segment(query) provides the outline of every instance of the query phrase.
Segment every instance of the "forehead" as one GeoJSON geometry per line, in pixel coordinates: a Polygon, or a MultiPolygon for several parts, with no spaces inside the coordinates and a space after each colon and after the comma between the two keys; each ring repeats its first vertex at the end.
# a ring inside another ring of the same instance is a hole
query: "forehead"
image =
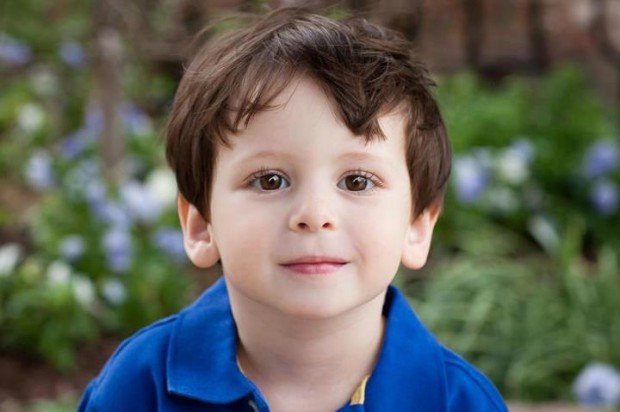
{"type": "Polygon", "coordinates": [[[307,77],[300,76],[293,79],[288,85],[272,102],[274,108],[260,112],[253,116],[246,127],[230,139],[232,144],[231,148],[224,148],[221,155],[232,160],[244,161],[256,158],[279,157],[291,159],[308,160],[318,156],[326,160],[349,159],[369,159],[391,161],[404,158],[405,146],[405,115],[396,111],[379,117],[378,121],[386,139],[377,136],[367,142],[364,136],[354,134],[346,125],[339,115],[336,104],[326,94],[317,83],[307,77]]]}

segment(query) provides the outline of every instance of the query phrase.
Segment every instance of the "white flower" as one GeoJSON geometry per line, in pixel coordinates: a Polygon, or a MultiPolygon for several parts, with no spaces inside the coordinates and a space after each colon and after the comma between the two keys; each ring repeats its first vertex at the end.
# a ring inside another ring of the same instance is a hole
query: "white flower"
{"type": "Polygon", "coordinates": [[[18,126],[26,133],[32,133],[38,131],[44,124],[45,118],[45,114],[40,106],[32,103],[29,103],[22,106],[18,112],[17,121],[18,126]]]}
{"type": "Polygon", "coordinates": [[[5,277],[13,273],[18,262],[21,257],[22,250],[19,244],[15,243],[9,243],[0,247],[0,277],[5,277]]]}
{"type": "Polygon", "coordinates": [[[521,140],[502,151],[499,155],[496,161],[497,172],[500,177],[507,182],[514,184],[521,184],[530,176],[529,166],[532,159],[532,151],[531,144],[524,140],[521,140]]]}
{"type": "Polygon", "coordinates": [[[85,307],[90,307],[94,303],[95,297],[95,292],[94,287],[92,281],[88,278],[84,276],[80,275],[73,276],[72,284],[74,295],[77,300],[85,307]]]}
{"type": "MultiPolygon", "coordinates": [[[[97,185],[102,186],[101,179],[100,181],[102,175],[100,166],[91,159],[78,162],[65,174],[64,181],[64,186],[70,191],[76,193],[82,193],[88,198],[93,186],[97,185]]],[[[105,191],[103,187],[97,189],[102,193],[105,191]]],[[[100,199],[106,196],[104,195],[100,195],[100,199]]]]}
{"type": "Polygon", "coordinates": [[[60,260],[56,260],[50,264],[46,273],[46,276],[49,283],[54,286],[61,286],[66,284],[70,281],[72,271],[70,266],[64,262],[60,260]]]}
{"type": "Polygon", "coordinates": [[[102,293],[105,298],[111,303],[115,305],[121,304],[125,301],[127,294],[125,287],[122,282],[116,279],[107,279],[104,283],[102,289],[102,293]]]}
{"type": "Polygon", "coordinates": [[[162,212],[162,206],[146,188],[138,182],[134,180],[131,180],[122,184],[119,190],[120,196],[124,204],[127,208],[132,216],[144,222],[150,223],[156,220],[162,212]]]}
{"type": "Polygon", "coordinates": [[[558,249],[560,241],[558,233],[552,223],[547,219],[541,216],[533,216],[528,223],[528,228],[533,237],[549,252],[554,253],[558,249]]]}
{"type": "Polygon", "coordinates": [[[504,187],[498,188],[492,188],[488,190],[487,195],[487,200],[489,204],[492,208],[505,213],[509,213],[513,212],[518,208],[519,204],[518,198],[514,192],[508,188],[504,187]]]}
{"type": "Polygon", "coordinates": [[[477,162],[485,168],[491,168],[493,161],[493,155],[490,148],[486,147],[479,147],[471,149],[471,155],[475,158],[477,162]]]}
{"type": "Polygon", "coordinates": [[[520,156],[516,155],[514,151],[506,150],[499,156],[497,167],[498,173],[501,178],[510,183],[519,184],[525,181],[529,176],[529,171],[527,165],[520,156]]]}
{"type": "Polygon", "coordinates": [[[576,379],[573,385],[573,391],[580,403],[595,406],[605,406],[612,407],[620,405],[620,374],[616,369],[609,365],[601,363],[591,363],[585,367],[576,379]]]}
{"type": "Polygon", "coordinates": [[[35,90],[39,95],[46,96],[52,96],[58,91],[59,87],[59,83],[58,79],[54,73],[47,67],[42,67],[35,71],[32,77],[32,84],[35,90]]]}
{"type": "Polygon", "coordinates": [[[159,168],[152,171],[147,178],[145,184],[146,188],[163,208],[167,208],[174,205],[177,197],[177,185],[175,177],[172,171],[168,169],[159,168]]]}

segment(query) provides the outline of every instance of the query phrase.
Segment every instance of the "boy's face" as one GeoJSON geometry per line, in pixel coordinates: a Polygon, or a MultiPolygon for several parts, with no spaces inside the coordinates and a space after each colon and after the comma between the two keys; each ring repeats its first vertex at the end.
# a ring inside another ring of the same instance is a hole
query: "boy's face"
{"type": "Polygon", "coordinates": [[[314,319],[332,317],[366,303],[382,294],[393,279],[400,262],[413,269],[421,267],[425,262],[438,210],[427,211],[412,223],[410,219],[412,209],[409,176],[405,160],[404,119],[398,114],[383,117],[378,120],[387,139],[366,144],[363,138],[354,136],[347,127],[338,120],[328,99],[313,81],[298,77],[276,100],[275,104],[286,103],[275,109],[258,113],[240,135],[232,137],[233,149],[220,147],[213,177],[211,204],[211,222],[205,222],[191,205],[179,196],[179,211],[188,255],[197,266],[209,267],[220,257],[230,293],[299,318],[314,319]],[[301,274],[283,264],[312,255],[335,257],[345,261],[329,273],[301,274]]]}

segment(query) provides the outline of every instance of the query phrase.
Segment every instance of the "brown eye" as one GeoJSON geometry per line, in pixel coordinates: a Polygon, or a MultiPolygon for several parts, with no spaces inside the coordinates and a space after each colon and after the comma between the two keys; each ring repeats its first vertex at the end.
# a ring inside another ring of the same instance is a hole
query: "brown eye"
{"type": "Polygon", "coordinates": [[[273,173],[268,173],[261,176],[258,176],[251,181],[250,185],[264,191],[273,191],[282,188],[282,184],[287,181],[283,177],[277,174],[273,173]]]}
{"type": "Polygon", "coordinates": [[[369,183],[372,184],[372,182],[367,178],[363,176],[357,175],[350,175],[345,178],[345,184],[347,189],[353,191],[361,191],[366,190],[369,183]]]}

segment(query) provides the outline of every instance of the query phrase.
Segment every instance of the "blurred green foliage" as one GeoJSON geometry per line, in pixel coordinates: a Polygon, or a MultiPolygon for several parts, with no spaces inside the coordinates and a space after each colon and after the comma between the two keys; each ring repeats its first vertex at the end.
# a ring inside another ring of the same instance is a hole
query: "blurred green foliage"
{"type": "Polygon", "coordinates": [[[403,286],[423,321],[442,341],[481,368],[508,398],[539,400],[571,398],[571,383],[586,364],[597,361],[620,366],[620,269],[619,265],[620,225],[617,188],[620,181],[619,136],[613,113],[607,112],[590,91],[581,72],[575,67],[567,66],[555,70],[545,77],[533,79],[513,78],[498,88],[491,89],[470,73],[442,79],[438,93],[454,146],[455,166],[443,214],[438,223],[428,276],[403,280],[403,286]],[[616,188],[616,196],[598,197],[592,189],[602,178],[611,189],[616,188]],[[479,185],[469,185],[463,176],[479,181],[479,185]],[[591,150],[602,141],[604,150],[591,150]],[[505,168],[516,161],[519,167],[505,168]]]}
{"type": "MultiPolygon", "coordinates": [[[[81,344],[109,333],[126,335],[155,320],[177,311],[188,302],[191,283],[182,273],[187,268],[176,211],[176,187],[174,177],[165,165],[159,132],[165,108],[171,99],[175,85],[173,79],[151,70],[149,62],[129,61],[123,78],[125,93],[123,104],[118,109],[126,151],[127,179],[117,184],[104,179],[104,167],[99,154],[102,144],[103,115],[93,96],[94,73],[91,66],[91,51],[82,45],[90,23],[85,7],[61,11],[70,22],[50,36],[42,35],[42,27],[19,26],[19,20],[8,24],[10,36],[0,33],[0,68],[11,81],[0,84],[0,173],[3,177],[0,190],[10,193],[21,193],[20,197],[0,206],[0,223],[7,232],[26,233],[26,241],[0,245],[0,350],[23,352],[41,356],[60,370],[69,370],[75,366],[75,353],[81,344]]],[[[26,2],[26,12],[38,22],[44,21],[43,11],[53,14],[54,8],[39,7],[33,2],[26,2]]]]}

